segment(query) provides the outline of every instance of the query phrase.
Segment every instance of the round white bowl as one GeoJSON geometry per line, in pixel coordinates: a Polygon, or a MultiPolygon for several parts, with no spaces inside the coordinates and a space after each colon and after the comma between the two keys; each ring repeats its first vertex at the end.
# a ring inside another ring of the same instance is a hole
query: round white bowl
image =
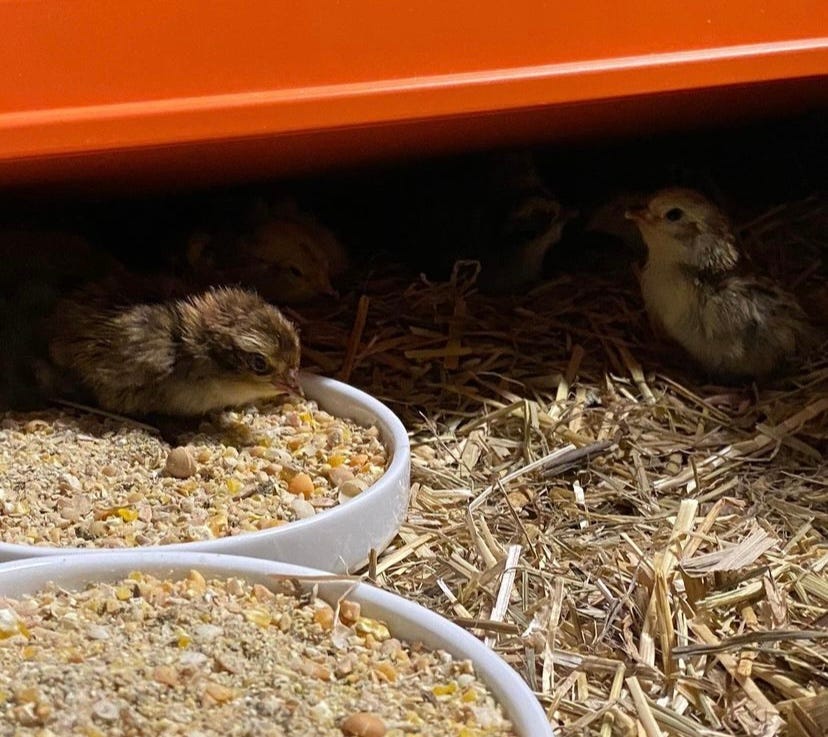
{"type": "MultiPolygon", "coordinates": [[[[301,382],[307,396],[332,415],[350,419],[362,425],[376,424],[390,456],[389,467],[380,479],[358,496],[307,519],[295,521],[280,527],[208,540],[129,548],[134,553],[157,551],[220,553],[270,559],[340,573],[355,570],[367,562],[371,549],[382,550],[389,544],[405,519],[410,495],[410,448],[407,433],[399,419],[382,403],[360,390],[333,379],[303,373],[301,382]]],[[[116,552],[116,549],[42,546],[0,542],[0,562],[35,557],[116,552]]]]}
{"type": "Polygon", "coordinates": [[[318,595],[333,605],[343,594],[360,603],[365,615],[385,622],[394,637],[411,642],[420,641],[430,648],[445,650],[457,658],[469,659],[474,663],[477,675],[486,683],[512,722],[519,737],[554,737],[554,733],[538,701],[525,683],[509,665],[472,635],[440,616],[403,598],[366,584],[353,585],[350,581],[324,581],[327,574],[312,569],[259,559],[199,553],[168,552],[156,549],[142,553],[123,549],[110,553],[92,553],[81,556],[60,556],[14,561],[0,565],[0,596],[17,597],[34,592],[51,581],[70,591],[92,581],[111,582],[138,570],[160,577],[182,577],[195,568],[207,577],[238,577],[268,586],[272,575],[308,577],[307,586],[318,585],[318,595]]]}

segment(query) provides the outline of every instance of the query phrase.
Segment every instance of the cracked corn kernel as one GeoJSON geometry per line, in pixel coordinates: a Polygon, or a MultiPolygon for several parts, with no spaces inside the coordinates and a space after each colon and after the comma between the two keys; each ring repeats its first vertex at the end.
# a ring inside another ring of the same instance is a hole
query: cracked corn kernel
{"type": "Polygon", "coordinates": [[[261,584],[254,584],[252,588],[252,593],[254,598],[259,601],[268,602],[273,601],[275,595],[272,590],[261,584]]]}
{"type": "Polygon", "coordinates": [[[272,615],[266,610],[258,608],[244,610],[244,615],[247,620],[261,627],[266,627],[270,625],[272,621],[272,615]]]}
{"type": "Polygon", "coordinates": [[[378,663],[375,667],[375,671],[388,682],[395,682],[398,676],[397,669],[390,663],[386,661],[378,663]]]}
{"type": "Polygon", "coordinates": [[[315,488],[311,478],[307,473],[301,472],[293,476],[288,485],[288,491],[292,494],[297,495],[301,495],[307,498],[313,495],[315,488]]]}
{"type": "Polygon", "coordinates": [[[15,612],[10,609],[5,608],[0,610],[0,640],[4,640],[19,634],[27,638],[29,637],[29,633],[24,623],[20,620],[15,612]]]}
{"type": "Polygon", "coordinates": [[[138,513],[136,509],[123,507],[117,509],[116,513],[123,521],[128,523],[135,521],[138,517],[138,513]]]}
{"type": "Polygon", "coordinates": [[[306,443],[307,439],[304,437],[299,436],[288,439],[286,443],[287,448],[295,453],[297,451],[306,443]]]}
{"type": "Polygon", "coordinates": [[[385,624],[373,619],[365,617],[360,617],[356,622],[354,626],[356,633],[364,637],[371,635],[377,641],[381,642],[390,638],[390,633],[385,624]]]}
{"type": "Polygon", "coordinates": [[[222,537],[228,525],[228,517],[226,514],[222,513],[214,515],[208,519],[207,526],[212,533],[213,537],[222,537]]]}
{"type": "Polygon", "coordinates": [[[15,689],[14,694],[15,700],[19,703],[35,703],[41,700],[40,692],[36,688],[30,687],[15,689]]]}
{"type": "Polygon", "coordinates": [[[302,666],[302,671],[307,675],[319,680],[326,681],[331,680],[332,675],[330,670],[322,664],[311,661],[305,661],[302,666]]]}
{"type": "Polygon", "coordinates": [[[225,483],[227,490],[231,495],[237,495],[242,488],[242,483],[239,479],[235,478],[228,478],[225,483]]]}
{"type": "Polygon", "coordinates": [[[28,660],[32,659],[36,657],[40,651],[39,647],[29,645],[22,648],[20,652],[23,659],[28,660]]]}
{"type": "Polygon", "coordinates": [[[436,696],[447,696],[452,695],[456,692],[458,688],[456,682],[451,682],[451,683],[435,685],[432,689],[432,693],[436,696]]]}
{"type": "Polygon", "coordinates": [[[276,518],[264,518],[256,521],[256,527],[261,530],[266,529],[271,529],[277,527],[283,526],[287,522],[285,520],[276,518]]]}
{"type": "Polygon", "coordinates": [[[207,589],[207,583],[203,575],[198,570],[190,570],[186,579],[188,593],[202,594],[207,589]]]}
{"type": "Polygon", "coordinates": [[[313,621],[320,626],[324,630],[328,631],[332,629],[334,621],[334,613],[332,608],[327,604],[323,602],[320,602],[314,612],[313,617],[313,621]]]}
{"type": "Polygon", "coordinates": [[[354,624],[360,618],[361,610],[361,605],[357,602],[356,602],[345,599],[339,603],[339,617],[341,622],[347,625],[354,624]]]}

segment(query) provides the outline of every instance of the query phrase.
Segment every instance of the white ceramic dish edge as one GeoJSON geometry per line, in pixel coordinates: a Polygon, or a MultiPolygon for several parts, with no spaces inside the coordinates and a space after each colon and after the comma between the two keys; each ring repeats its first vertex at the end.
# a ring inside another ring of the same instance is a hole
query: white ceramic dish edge
{"type": "MultiPolygon", "coordinates": [[[[334,379],[303,373],[300,380],[307,396],[331,414],[351,419],[361,424],[377,423],[383,442],[392,455],[389,467],[379,480],[359,496],[309,519],[299,520],[277,528],[208,540],[127,549],[139,554],[152,551],[221,553],[276,560],[338,573],[355,570],[366,562],[372,548],[380,551],[388,545],[405,519],[410,495],[410,450],[407,432],[400,421],[388,407],[366,393],[334,379]]],[[[118,549],[41,546],[0,542],[0,562],[37,557],[122,552],[118,549]]]]}
{"type": "MultiPolygon", "coordinates": [[[[475,665],[478,676],[488,685],[508,715],[520,737],[554,737],[554,733],[538,701],[517,673],[496,654],[463,629],[419,605],[366,584],[353,585],[345,580],[318,583],[320,596],[332,602],[347,592],[348,597],[361,603],[364,614],[385,621],[394,636],[409,641],[420,641],[429,647],[443,649],[455,657],[470,659],[475,665]]],[[[116,554],[92,553],[82,556],[57,556],[8,562],[0,565],[0,596],[18,596],[34,592],[50,581],[69,589],[93,581],[111,581],[137,570],[159,576],[180,576],[195,568],[206,575],[243,577],[255,583],[267,584],[269,575],[310,576],[316,580],[329,574],[306,568],[272,561],[236,556],[151,550],[143,553],[123,550],[116,554]]]]}

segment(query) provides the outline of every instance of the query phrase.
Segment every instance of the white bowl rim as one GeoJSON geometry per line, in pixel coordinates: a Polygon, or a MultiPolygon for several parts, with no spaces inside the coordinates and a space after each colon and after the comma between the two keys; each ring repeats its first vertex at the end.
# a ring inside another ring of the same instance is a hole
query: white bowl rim
{"type": "Polygon", "coordinates": [[[304,530],[313,535],[313,525],[323,518],[332,525],[341,515],[349,515],[372,503],[372,489],[386,478],[393,478],[404,473],[410,462],[410,444],[407,431],[398,417],[383,403],[366,392],[339,380],[302,371],[300,377],[302,387],[311,393],[328,390],[352,401],[373,415],[377,423],[388,430],[393,448],[391,461],[382,476],[362,493],[348,501],[346,510],[345,505],[339,504],[316,516],[294,521],[278,527],[203,540],[121,548],[58,546],[0,542],[0,561],[13,558],[46,557],[74,554],[88,555],[97,552],[109,554],[113,552],[127,550],[141,553],[153,551],[188,552],[195,546],[216,548],[208,552],[221,553],[221,548],[228,541],[236,541],[240,538],[253,542],[261,540],[277,540],[282,536],[299,534],[304,530]]]}
{"type": "Polygon", "coordinates": [[[45,568],[55,576],[49,579],[60,586],[61,574],[70,573],[74,578],[85,577],[87,581],[106,580],[135,571],[157,571],[171,569],[179,574],[192,569],[211,569],[215,574],[240,577],[276,574],[300,578],[305,577],[319,580],[321,588],[346,581],[349,597],[386,610],[413,624],[416,628],[450,640],[455,653],[472,661],[480,678],[489,688],[500,691],[498,701],[513,723],[517,716],[524,724],[519,737],[556,737],[540,703],[520,676],[499,656],[470,633],[442,616],[412,601],[364,582],[353,584],[342,577],[314,569],[265,559],[223,554],[153,550],[141,553],[128,549],[118,549],[111,552],[95,552],[80,556],[66,555],[21,559],[0,563],[0,585],[7,574],[27,572],[45,568]]]}

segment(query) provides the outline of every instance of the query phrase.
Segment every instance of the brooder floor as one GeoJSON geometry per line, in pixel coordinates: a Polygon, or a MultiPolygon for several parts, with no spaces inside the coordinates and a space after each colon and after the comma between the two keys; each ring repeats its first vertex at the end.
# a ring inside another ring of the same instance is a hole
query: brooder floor
{"type": "MultiPolygon", "coordinates": [[[[824,714],[828,680],[828,352],[824,351],[789,379],[765,388],[712,386],[694,372],[674,347],[657,341],[649,330],[634,275],[563,274],[522,297],[485,298],[474,291],[473,267],[463,267],[446,283],[433,283],[384,270],[366,276],[363,286],[335,307],[301,312],[306,362],[371,392],[400,413],[413,441],[413,500],[411,513],[397,540],[365,572],[381,586],[415,599],[484,637],[532,686],[561,735],[772,735],[789,722],[791,734],[809,734],[801,725],[824,714]]],[[[827,244],[828,202],[813,199],[777,207],[740,229],[753,252],[800,293],[825,293],[828,270],[820,258],[827,244]]]]}

